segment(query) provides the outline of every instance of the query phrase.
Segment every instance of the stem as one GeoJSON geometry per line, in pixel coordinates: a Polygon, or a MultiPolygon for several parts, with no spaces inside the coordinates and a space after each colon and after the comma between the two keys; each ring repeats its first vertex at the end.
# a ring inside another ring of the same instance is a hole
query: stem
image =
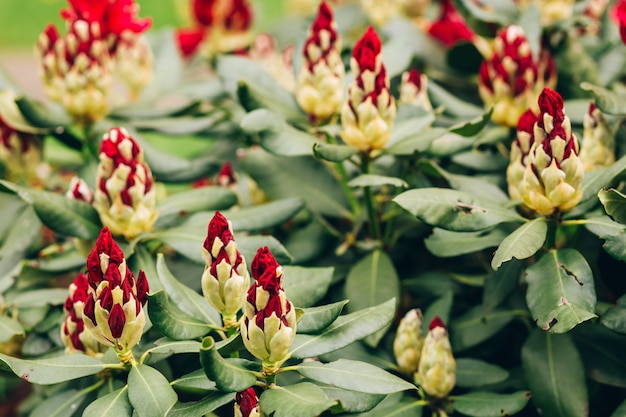
{"type": "Polygon", "coordinates": [[[268,374],[267,376],[266,374],[267,386],[270,388],[276,384],[276,374],[268,374]]]}
{"type": "MultiPolygon", "coordinates": [[[[360,205],[352,190],[348,185],[349,178],[344,165],[343,166],[343,162],[337,162],[335,165],[338,174],[339,174],[341,186],[350,206],[355,219],[359,217],[361,209],[360,205]]],[[[330,144],[337,144],[335,139],[331,134],[326,134],[327,142],[330,144]]]]}
{"type": "Polygon", "coordinates": [[[557,224],[558,220],[555,218],[547,219],[547,226],[546,245],[547,250],[556,249],[556,240],[557,224]]]}
{"type": "MultiPolygon", "coordinates": [[[[374,210],[373,194],[370,186],[363,187],[366,207],[370,224],[370,229],[371,237],[376,240],[380,240],[380,226],[374,210]]],[[[369,165],[370,159],[368,154],[362,154],[361,161],[361,170],[362,174],[369,174],[369,165]]]]}
{"type": "MultiPolygon", "coordinates": [[[[226,329],[226,332],[227,338],[231,338],[233,336],[237,334],[237,332],[238,326],[231,326],[226,329]]],[[[239,351],[235,351],[230,353],[230,357],[233,358],[239,358],[239,351]]]]}

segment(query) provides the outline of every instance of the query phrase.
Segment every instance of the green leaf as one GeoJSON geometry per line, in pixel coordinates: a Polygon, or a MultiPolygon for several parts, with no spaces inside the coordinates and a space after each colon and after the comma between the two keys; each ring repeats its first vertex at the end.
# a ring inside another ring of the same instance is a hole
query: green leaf
{"type": "Polygon", "coordinates": [[[72,416],[77,409],[79,409],[87,394],[86,392],[73,389],[67,389],[69,390],[59,392],[38,403],[37,405],[29,415],[29,417],[59,417],[72,416]]]}
{"type": "Polygon", "coordinates": [[[156,228],[160,228],[170,226],[180,220],[182,220],[195,213],[200,211],[213,210],[224,210],[231,207],[237,203],[237,195],[228,188],[224,187],[212,186],[214,187],[203,187],[174,194],[162,201],[156,206],[159,213],[156,228]]]}
{"type": "Polygon", "coordinates": [[[349,181],[348,184],[351,187],[361,187],[372,186],[374,187],[386,185],[391,185],[397,187],[408,188],[408,184],[403,180],[399,178],[369,174],[363,174],[356,177],[349,181]]]}
{"type": "Polygon", "coordinates": [[[284,276],[283,288],[288,299],[297,307],[309,307],[313,305],[325,295],[331,282],[333,275],[333,267],[318,267],[283,266],[284,276]]]}
{"type": "Polygon", "coordinates": [[[132,271],[136,271],[143,270],[148,281],[150,292],[153,293],[164,289],[159,277],[159,275],[156,269],[156,260],[153,254],[143,245],[136,245],[134,254],[127,261],[129,264],[132,271]]]}
{"type": "Polygon", "coordinates": [[[131,126],[136,129],[143,130],[149,130],[169,135],[176,136],[188,135],[196,133],[204,132],[213,128],[214,130],[222,121],[225,115],[219,111],[207,116],[187,116],[141,119],[137,119],[126,122],[125,126],[131,126]]]}
{"type": "Polygon", "coordinates": [[[16,335],[24,335],[24,330],[18,321],[3,315],[4,316],[0,316],[0,343],[6,342],[16,335]]]}
{"type": "Polygon", "coordinates": [[[164,335],[172,339],[181,340],[193,339],[205,336],[212,330],[212,326],[185,313],[175,305],[169,303],[168,297],[167,293],[162,290],[149,295],[148,312],[151,321],[154,327],[164,335]]]}
{"type": "Polygon", "coordinates": [[[255,374],[245,368],[238,366],[235,362],[224,359],[216,349],[215,342],[213,338],[209,336],[203,339],[200,354],[200,361],[207,376],[210,380],[215,381],[216,386],[220,391],[233,392],[240,392],[253,385],[257,380],[255,374]]]}
{"type": "MultiPolygon", "coordinates": [[[[202,368],[185,375],[171,382],[172,387],[176,390],[194,394],[204,394],[210,391],[215,391],[217,390],[215,382],[210,380],[202,368]]],[[[232,393],[231,398],[232,400],[232,393]]]]}
{"type": "Polygon", "coordinates": [[[622,224],[613,221],[607,216],[600,216],[586,219],[585,226],[588,230],[605,240],[603,247],[607,253],[616,259],[626,261],[626,243],[624,239],[624,235],[626,232],[626,227],[622,224]]]}
{"type": "Polygon", "coordinates": [[[539,217],[524,224],[517,229],[502,241],[495,253],[490,266],[496,271],[503,263],[515,258],[521,260],[529,258],[539,251],[545,242],[547,231],[547,224],[544,218],[539,217]]]}
{"type": "Polygon", "coordinates": [[[41,102],[26,96],[22,96],[14,100],[24,118],[31,124],[36,127],[43,128],[51,128],[58,132],[64,130],[64,128],[72,123],[67,116],[67,115],[53,106],[45,105],[41,102]]]}
{"type": "Polygon", "coordinates": [[[622,388],[626,388],[626,364],[623,353],[626,348],[626,339],[623,334],[616,333],[602,325],[596,323],[588,322],[574,328],[569,334],[572,334],[583,358],[587,376],[593,380],[603,384],[609,385],[622,388]]]}
{"type": "Polygon", "coordinates": [[[558,417],[587,417],[589,408],[585,378],[585,373],[580,355],[568,334],[553,334],[535,329],[529,336],[522,349],[522,365],[527,383],[533,396],[532,400],[536,407],[542,410],[542,415],[558,417]]]}
{"type": "Polygon", "coordinates": [[[167,353],[171,354],[190,353],[198,353],[201,345],[201,343],[197,341],[191,340],[179,341],[173,340],[166,338],[160,338],[153,342],[157,346],[148,350],[153,354],[160,354],[167,353]]]}
{"type": "Polygon", "coordinates": [[[343,389],[331,386],[319,386],[321,388],[330,400],[334,400],[338,402],[330,411],[334,414],[343,412],[354,413],[362,413],[370,410],[380,403],[386,396],[379,394],[371,394],[343,389]]]}
{"type": "Polygon", "coordinates": [[[582,82],[580,86],[583,90],[591,92],[594,96],[596,105],[602,112],[617,115],[626,115],[626,101],[622,95],[604,88],[600,86],[594,85],[588,82],[582,82]]]}
{"type": "Polygon", "coordinates": [[[375,366],[364,362],[345,359],[341,359],[334,362],[324,363],[312,361],[303,363],[297,366],[297,371],[303,376],[332,386],[355,391],[376,394],[388,394],[408,390],[417,390],[416,386],[394,375],[375,366]]]}
{"type": "Polygon", "coordinates": [[[530,311],[538,326],[553,333],[561,333],[566,332],[581,322],[597,317],[595,313],[596,296],[592,271],[583,256],[577,251],[573,249],[564,249],[560,250],[552,250],[546,254],[535,264],[526,269],[526,280],[528,284],[526,299],[530,311]]]}
{"type": "Polygon", "coordinates": [[[269,197],[275,199],[294,197],[301,197],[310,209],[324,215],[349,218],[353,215],[347,208],[347,201],[339,182],[328,170],[326,166],[321,162],[309,157],[297,157],[287,158],[274,156],[260,149],[247,149],[241,162],[243,167],[269,197]],[[316,181],[311,181],[312,177],[316,181]]]}
{"type": "Polygon", "coordinates": [[[514,317],[513,313],[509,311],[495,309],[489,312],[484,312],[481,306],[475,306],[462,316],[452,320],[450,327],[450,340],[454,351],[460,351],[476,345],[488,339],[507,325],[514,317]]]}
{"type": "MultiPolygon", "coordinates": [[[[46,134],[50,129],[33,126],[24,116],[15,102],[16,97],[13,89],[7,89],[3,86],[0,86],[0,113],[5,123],[7,124],[17,131],[33,134],[46,134]]],[[[0,74],[0,84],[2,83],[4,74],[0,74]]]]}
{"type": "Polygon", "coordinates": [[[221,316],[208,302],[204,297],[193,290],[187,287],[179,281],[172,275],[167,266],[163,254],[157,254],[157,273],[167,295],[182,312],[205,323],[217,326],[221,325],[221,316]]]}
{"type": "Polygon", "coordinates": [[[626,306],[619,305],[610,308],[602,315],[601,322],[602,324],[613,331],[618,332],[616,333],[626,334],[626,306]]]}
{"type": "Polygon", "coordinates": [[[317,142],[313,146],[312,152],[317,158],[332,162],[341,162],[357,154],[357,150],[351,146],[345,145],[330,144],[317,142]]]}
{"type": "Polygon", "coordinates": [[[483,114],[484,110],[480,107],[479,107],[459,98],[455,95],[445,90],[431,79],[429,79],[428,86],[428,93],[434,107],[444,106],[444,112],[453,116],[464,117],[475,117],[483,114]]]}
{"type": "Polygon", "coordinates": [[[449,231],[435,227],[432,234],[428,238],[424,239],[425,246],[432,254],[438,257],[452,257],[477,252],[489,248],[498,246],[507,235],[505,231],[497,228],[489,230],[474,232],[457,232],[449,231]]]}
{"type": "Polygon", "coordinates": [[[516,287],[519,283],[522,271],[522,263],[514,260],[506,263],[499,269],[488,274],[485,283],[482,306],[485,311],[490,311],[501,304],[506,298],[516,287]]]}
{"type": "Polygon", "coordinates": [[[68,295],[68,290],[60,288],[52,288],[50,289],[38,289],[27,291],[7,294],[6,301],[21,308],[28,308],[52,305],[60,305],[64,303],[68,295]]]}
{"type": "Polygon", "coordinates": [[[468,358],[456,358],[456,386],[467,388],[475,388],[498,383],[506,380],[509,376],[509,372],[501,367],[494,365],[478,359],[468,358]]]}
{"type": "Polygon", "coordinates": [[[330,400],[322,390],[314,384],[306,382],[302,382],[284,387],[278,386],[264,391],[260,397],[260,405],[264,414],[276,417],[314,417],[318,416],[324,411],[335,405],[336,401],[330,400]]]}
{"type": "Polygon", "coordinates": [[[341,313],[344,307],[348,302],[348,300],[343,300],[338,302],[317,307],[305,308],[303,318],[297,323],[297,332],[300,334],[315,334],[328,327],[333,322],[334,322],[341,313]]]}
{"type": "Polygon", "coordinates": [[[513,210],[505,208],[493,200],[480,198],[466,192],[437,188],[421,188],[403,192],[392,200],[400,206],[424,222],[430,225],[453,231],[480,231],[504,222],[521,222],[525,220],[513,210]]]}
{"type": "Polygon", "coordinates": [[[128,377],[128,398],[133,407],[140,417],[149,417],[166,416],[178,400],[177,395],[170,385],[168,380],[161,373],[155,369],[146,365],[141,364],[137,364],[131,367],[128,377]]]}
{"type": "Polygon", "coordinates": [[[615,189],[610,189],[608,190],[602,190],[598,193],[598,197],[604,207],[606,212],[612,219],[621,224],[626,224],[626,195],[615,189]]]}
{"type": "Polygon", "coordinates": [[[233,400],[233,393],[212,393],[201,400],[193,402],[179,402],[174,406],[168,415],[168,417],[179,417],[202,416],[207,415],[218,408],[227,404],[233,400]]]}
{"type": "Polygon", "coordinates": [[[151,82],[142,91],[139,100],[140,103],[153,103],[167,93],[174,93],[178,89],[183,73],[185,67],[184,62],[177,46],[177,40],[175,32],[172,28],[164,28],[163,30],[155,31],[149,33],[150,46],[154,55],[154,60],[152,78],[151,82]]]}
{"type": "Polygon", "coordinates": [[[423,414],[423,403],[414,398],[387,396],[380,404],[370,411],[357,415],[360,417],[421,417],[423,414]]]}
{"type": "Polygon", "coordinates": [[[626,417],[626,401],[625,399],[611,415],[610,417],[626,417]]]}
{"type": "Polygon", "coordinates": [[[581,190],[584,196],[578,206],[583,206],[586,202],[595,200],[602,189],[610,186],[614,179],[626,170],[626,155],[624,155],[610,166],[586,173],[581,184],[581,190]]]}
{"type": "Polygon", "coordinates": [[[252,260],[260,247],[267,246],[270,250],[278,262],[283,265],[292,263],[293,258],[281,243],[277,239],[272,236],[252,235],[248,236],[238,236],[237,241],[239,250],[245,259],[252,260]]]}
{"type": "Polygon", "coordinates": [[[454,299],[453,298],[453,291],[449,291],[431,303],[426,309],[423,314],[422,327],[422,333],[427,334],[429,330],[429,325],[433,319],[437,316],[445,323],[449,323],[449,319],[454,299]]]}
{"type": "MultiPolygon", "coordinates": [[[[394,266],[389,256],[384,252],[380,250],[375,250],[364,257],[351,268],[346,279],[345,288],[345,294],[351,301],[348,307],[349,311],[356,311],[372,307],[392,298],[398,300],[400,296],[400,285],[398,276],[394,266]]],[[[375,348],[384,334],[385,329],[366,338],[366,343],[375,348]]]]}
{"type": "Polygon", "coordinates": [[[295,358],[307,358],[317,356],[337,350],[380,330],[389,324],[394,317],[396,301],[394,298],[379,305],[341,316],[321,333],[317,335],[296,334],[296,338],[292,346],[290,355],[295,358]]]}
{"type": "Polygon", "coordinates": [[[441,137],[448,132],[447,129],[436,127],[423,130],[421,129],[414,131],[412,135],[405,137],[389,145],[384,152],[392,155],[403,156],[412,155],[419,152],[425,152],[431,145],[433,141],[441,137]]]}
{"type": "Polygon", "coordinates": [[[93,417],[132,417],[133,413],[133,407],[130,402],[128,396],[128,385],[125,386],[102,397],[94,401],[84,410],[83,415],[93,417]]]}
{"type": "Polygon", "coordinates": [[[86,376],[95,374],[105,369],[106,365],[99,360],[83,354],[65,354],[61,356],[36,360],[27,360],[16,358],[0,353],[0,369],[4,368],[11,371],[17,376],[31,383],[45,385],[54,384],[79,378],[86,376]]]}
{"type": "Polygon", "coordinates": [[[474,118],[468,121],[457,124],[449,128],[450,132],[466,137],[470,137],[474,136],[480,132],[487,124],[490,121],[492,112],[493,112],[493,107],[481,115],[474,118]]]}
{"type": "Polygon", "coordinates": [[[474,392],[454,397],[453,405],[455,410],[465,415],[477,417],[498,417],[511,415],[515,414],[523,409],[531,398],[530,392],[526,391],[520,391],[510,394],[500,394],[489,392],[474,392]]]}

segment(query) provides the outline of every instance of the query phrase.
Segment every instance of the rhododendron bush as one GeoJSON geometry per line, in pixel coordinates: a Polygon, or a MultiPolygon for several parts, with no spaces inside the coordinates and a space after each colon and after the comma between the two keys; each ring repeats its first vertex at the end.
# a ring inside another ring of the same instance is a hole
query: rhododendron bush
{"type": "Polygon", "coordinates": [[[45,98],[30,97],[6,77],[0,77],[0,401],[10,416],[243,416],[308,417],[338,415],[383,416],[475,416],[617,417],[626,415],[626,153],[626,1],[450,0],[292,0],[274,11],[270,3],[244,0],[192,0],[185,2],[190,20],[179,28],[156,29],[134,0],[70,0],[59,12],[64,24],[43,27],[34,47],[45,98]],[[257,8],[281,15],[274,27],[259,29],[257,8]]]}

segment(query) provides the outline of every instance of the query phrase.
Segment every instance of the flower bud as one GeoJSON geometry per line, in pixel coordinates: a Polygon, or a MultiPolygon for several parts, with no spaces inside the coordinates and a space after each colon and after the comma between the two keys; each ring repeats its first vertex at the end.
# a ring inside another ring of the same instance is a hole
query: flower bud
{"type": "Polygon", "coordinates": [[[614,7],[613,12],[618,24],[619,28],[620,36],[624,44],[626,44],[626,0],[618,0],[614,7]]]}
{"type": "Polygon", "coordinates": [[[101,358],[108,347],[100,343],[89,331],[85,331],[85,327],[83,319],[83,311],[86,301],[90,297],[87,276],[83,273],[79,273],[72,284],[69,287],[69,294],[64,304],[65,320],[61,328],[61,339],[66,347],[66,353],[72,353],[79,352],[97,358],[101,358]]]}
{"type": "Polygon", "coordinates": [[[456,9],[452,0],[440,0],[441,7],[439,17],[427,28],[428,34],[442,43],[447,47],[451,47],[456,43],[460,41],[472,41],[475,36],[471,29],[468,27],[463,18],[456,9]]]}
{"type": "Polygon", "coordinates": [[[154,58],[149,44],[145,35],[132,32],[127,30],[122,33],[120,37],[117,45],[115,57],[116,63],[116,70],[121,79],[125,82],[130,92],[130,96],[133,101],[137,99],[142,89],[152,80],[153,70],[153,62],[154,58]]]}
{"type": "Polygon", "coordinates": [[[201,282],[204,297],[221,313],[225,328],[229,328],[237,325],[237,314],[244,305],[246,294],[250,284],[250,280],[245,260],[239,251],[233,236],[232,225],[218,210],[211,220],[208,226],[208,232],[202,248],[202,254],[206,264],[201,282]]]}
{"type": "Polygon", "coordinates": [[[399,0],[389,0],[385,1],[375,0],[361,0],[361,5],[367,14],[372,23],[377,26],[381,26],[385,24],[393,17],[399,13],[401,4],[399,0]]]}
{"type": "Polygon", "coordinates": [[[400,0],[400,9],[402,13],[406,16],[410,18],[414,18],[424,16],[428,9],[431,4],[431,0],[400,0]]]}
{"type": "Polygon", "coordinates": [[[615,162],[615,140],[608,122],[602,113],[592,101],[589,107],[588,113],[585,114],[583,122],[583,135],[580,147],[580,157],[586,172],[610,166],[615,162]]]}
{"type": "Polygon", "coordinates": [[[276,82],[288,91],[295,91],[296,79],[294,75],[293,62],[294,47],[290,44],[279,51],[276,40],[270,35],[266,33],[261,33],[255,37],[248,52],[248,57],[252,60],[260,64],[273,78],[276,82]]]}
{"type": "Polygon", "coordinates": [[[296,99],[303,110],[307,113],[313,122],[326,121],[339,112],[342,102],[345,71],[341,56],[341,46],[336,24],[333,19],[332,11],[326,2],[322,1],[316,18],[311,28],[303,49],[304,60],[298,78],[296,89],[296,99]]]}
{"type": "Polygon", "coordinates": [[[208,32],[200,46],[202,52],[209,58],[222,53],[240,51],[246,48],[251,42],[252,9],[247,0],[193,0],[192,7],[193,16],[198,24],[206,28],[208,32]]]}
{"type": "Polygon", "coordinates": [[[506,172],[509,195],[512,200],[522,200],[523,190],[523,179],[526,166],[528,162],[528,156],[531,147],[535,140],[534,135],[534,125],[538,118],[530,108],[523,113],[519,119],[517,127],[517,135],[511,146],[510,157],[510,161],[506,172]]]}
{"type": "Polygon", "coordinates": [[[251,386],[242,392],[236,393],[235,397],[234,408],[234,417],[261,417],[262,415],[259,403],[259,400],[254,390],[251,386]]]}
{"type": "Polygon", "coordinates": [[[394,354],[400,370],[407,375],[412,375],[417,372],[424,340],[421,329],[422,323],[422,313],[420,309],[413,309],[408,311],[399,324],[393,345],[394,354]]]}
{"type": "Polygon", "coordinates": [[[541,18],[541,26],[546,27],[551,26],[560,21],[568,19],[573,16],[575,0],[535,0],[535,2],[539,7],[541,18]]]}
{"type": "Polygon", "coordinates": [[[37,170],[41,161],[41,141],[39,137],[33,134],[20,131],[11,126],[0,114],[0,161],[5,168],[7,179],[20,182],[24,180],[33,179],[37,177],[37,170]]]}
{"type": "Polygon", "coordinates": [[[425,74],[420,73],[418,69],[414,68],[403,73],[401,78],[399,104],[412,104],[421,108],[427,111],[431,111],[433,109],[427,93],[427,87],[428,79],[425,74]]]}
{"type": "Polygon", "coordinates": [[[113,234],[122,235],[130,240],[140,233],[152,230],[158,214],[155,208],[156,202],[156,192],[151,171],[145,162],[142,149],[132,136],[123,128],[112,128],[108,133],[104,135],[100,150],[98,170],[96,176],[96,187],[94,205],[100,216],[102,223],[110,229],[113,234]]]}
{"type": "Polygon", "coordinates": [[[267,374],[273,374],[277,372],[283,362],[287,359],[289,349],[294,340],[296,332],[296,315],[294,306],[287,298],[282,287],[283,275],[283,269],[277,262],[267,247],[261,247],[258,251],[251,265],[251,272],[255,281],[248,291],[244,318],[241,324],[241,334],[246,349],[254,356],[263,361],[263,371],[267,374]]]}
{"type": "Polygon", "coordinates": [[[416,381],[429,396],[439,398],[445,398],[453,388],[456,382],[456,364],[452,352],[446,327],[439,317],[435,317],[429,325],[429,332],[425,339],[421,355],[416,381]]]}
{"type": "Polygon", "coordinates": [[[132,273],[127,267],[125,259],[121,249],[113,239],[109,229],[104,227],[97,238],[95,246],[87,257],[87,279],[89,287],[88,291],[89,295],[84,305],[83,316],[85,326],[100,343],[114,348],[122,362],[133,362],[131,350],[140,340],[146,320],[146,314],[143,308],[147,302],[148,284],[144,271],[140,271],[136,280],[132,273]]]}
{"type": "Polygon", "coordinates": [[[86,182],[77,176],[73,176],[70,182],[70,185],[66,193],[66,197],[76,200],[85,202],[91,205],[94,199],[94,194],[90,187],[86,183],[86,182]]]}
{"type": "Polygon", "coordinates": [[[349,86],[347,92],[347,99],[343,105],[341,113],[341,122],[342,126],[341,137],[346,143],[362,152],[370,152],[382,149],[388,141],[396,112],[395,102],[389,90],[389,81],[381,55],[381,41],[373,28],[369,27],[361,39],[355,44],[351,61],[351,66],[355,79],[349,86]]]}
{"type": "Polygon", "coordinates": [[[534,132],[535,140],[530,150],[523,180],[523,201],[527,206],[545,216],[550,216],[556,213],[569,211],[576,206],[583,196],[580,187],[584,173],[584,167],[578,155],[578,142],[571,129],[570,119],[564,113],[563,108],[564,104],[561,96],[553,90],[545,88],[538,99],[540,114],[534,126],[534,132]]]}

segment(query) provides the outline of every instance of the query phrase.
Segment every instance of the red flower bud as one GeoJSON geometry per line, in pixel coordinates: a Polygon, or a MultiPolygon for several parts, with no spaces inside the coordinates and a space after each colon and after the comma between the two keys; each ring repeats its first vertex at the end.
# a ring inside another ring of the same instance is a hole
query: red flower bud
{"type": "Polygon", "coordinates": [[[429,330],[433,330],[435,328],[440,327],[446,329],[446,327],[445,325],[439,316],[435,316],[431,321],[429,325],[429,330]]]}
{"type": "Polygon", "coordinates": [[[251,386],[242,392],[236,393],[235,398],[235,402],[234,406],[235,410],[235,417],[260,417],[261,415],[259,403],[259,400],[254,390],[251,386]]]}
{"type": "Polygon", "coordinates": [[[428,29],[428,33],[448,47],[449,47],[460,41],[472,41],[474,37],[473,31],[468,27],[463,18],[458,12],[454,6],[451,0],[441,0],[441,11],[438,19],[432,23],[428,29]]]}

